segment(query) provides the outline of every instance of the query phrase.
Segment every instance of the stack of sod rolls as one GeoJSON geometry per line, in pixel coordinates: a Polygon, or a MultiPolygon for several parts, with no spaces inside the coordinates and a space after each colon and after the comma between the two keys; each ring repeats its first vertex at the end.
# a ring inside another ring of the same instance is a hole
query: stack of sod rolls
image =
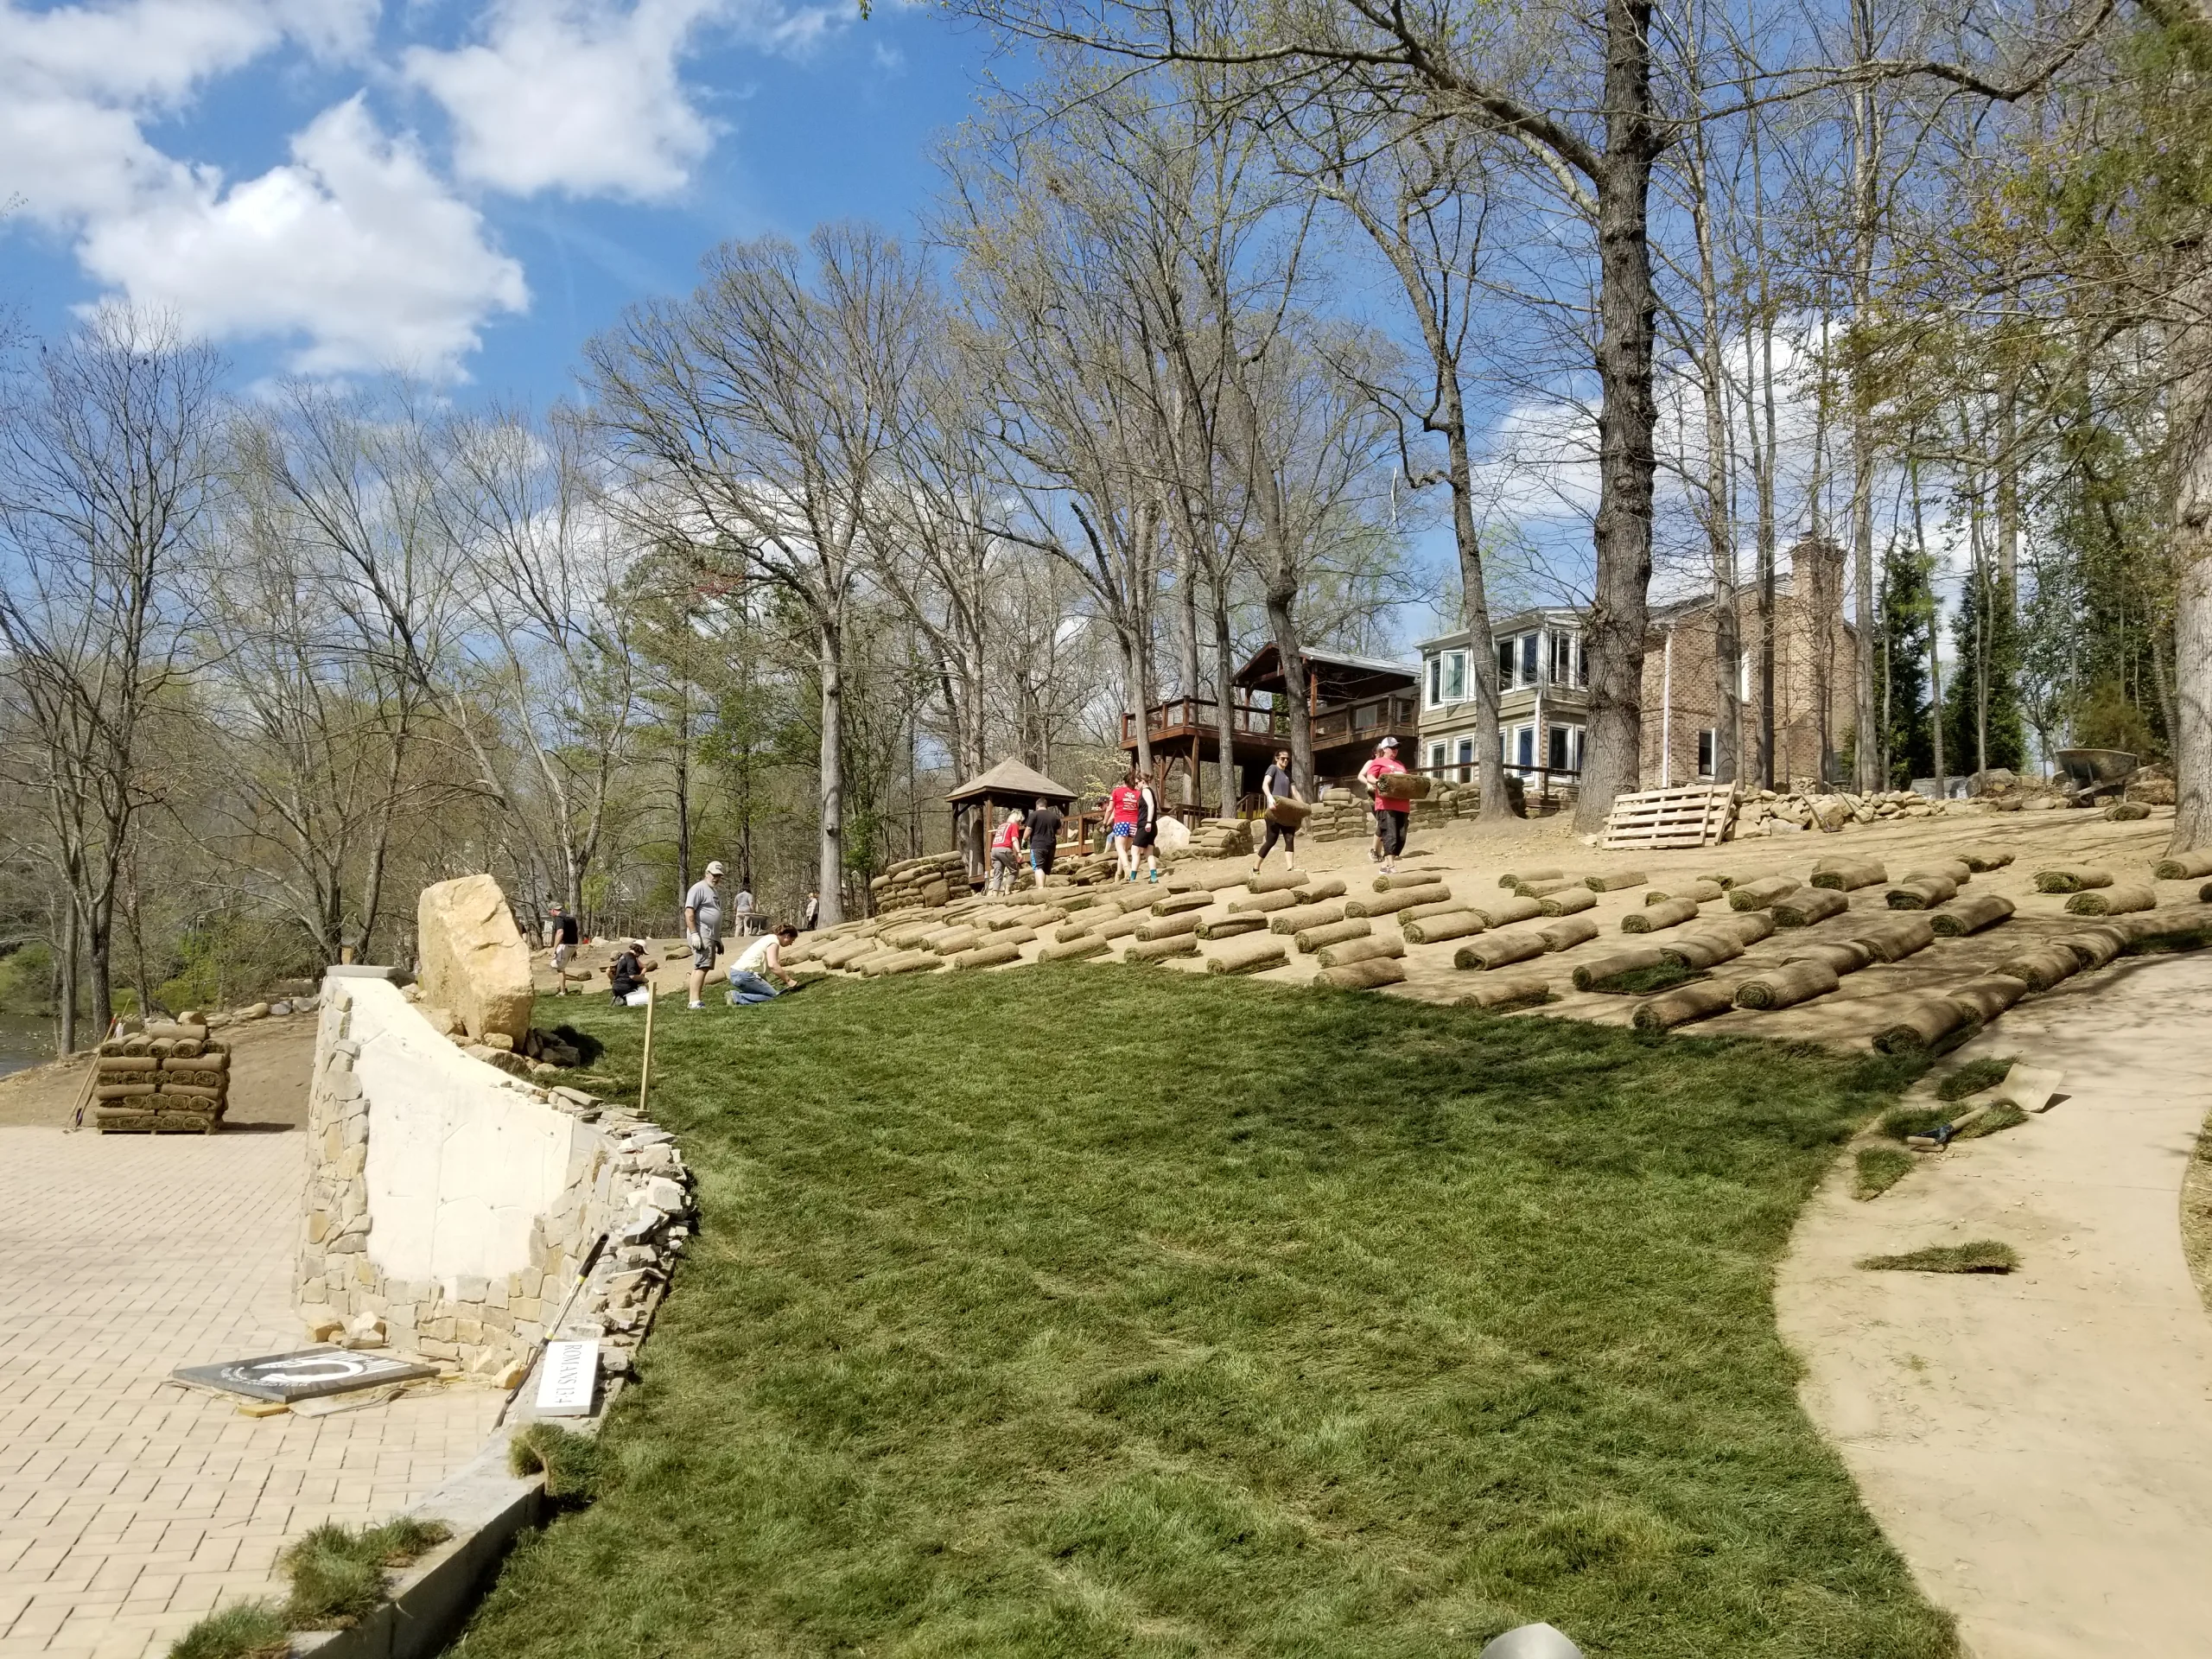
{"type": "Polygon", "coordinates": [[[226,1111],[230,1055],[226,1044],[211,1037],[202,1023],[150,1023],[143,1032],[105,1040],[99,1050],[92,1113],[93,1124],[99,1132],[213,1133],[226,1111]]]}
{"type": "Polygon", "coordinates": [[[1299,832],[1302,838],[1321,842],[1364,837],[1373,833],[1365,803],[1351,791],[1343,787],[1324,789],[1319,801],[1299,832]]]}
{"type": "Polygon", "coordinates": [[[1243,819],[1207,817],[1192,831],[1189,849],[1184,856],[1194,859],[1249,856],[1255,851],[1251,829],[1243,819]]]}
{"type": "Polygon", "coordinates": [[[924,906],[941,906],[948,903],[956,890],[964,894],[968,887],[963,857],[957,852],[950,852],[909,860],[891,866],[884,874],[871,880],[870,887],[879,912],[924,906]]]}

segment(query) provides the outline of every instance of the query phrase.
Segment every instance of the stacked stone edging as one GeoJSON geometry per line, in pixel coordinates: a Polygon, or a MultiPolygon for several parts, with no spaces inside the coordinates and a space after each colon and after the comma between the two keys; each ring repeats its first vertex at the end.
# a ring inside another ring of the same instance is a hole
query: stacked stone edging
{"type": "MultiPolygon", "coordinates": [[[[359,1346],[387,1346],[512,1384],[519,1381],[539,1343],[556,1336],[601,1338],[601,1367],[610,1376],[626,1375],[690,1230],[690,1178],[671,1136],[639,1116],[571,1089],[540,1090],[473,1059],[486,1090],[513,1094],[570,1119],[565,1181],[551,1204],[531,1222],[527,1265],[500,1276],[415,1281],[391,1277],[372,1259],[368,1156],[377,1110],[355,1069],[362,1050],[352,1030],[357,990],[346,980],[334,979],[325,985],[309,1095],[308,1172],[298,1273],[298,1300],[313,1333],[359,1346]],[[601,1235],[607,1239],[564,1321],[561,1312],[601,1235]]],[[[420,1014],[394,994],[395,1003],[419,1020],[420,1014]]]]}

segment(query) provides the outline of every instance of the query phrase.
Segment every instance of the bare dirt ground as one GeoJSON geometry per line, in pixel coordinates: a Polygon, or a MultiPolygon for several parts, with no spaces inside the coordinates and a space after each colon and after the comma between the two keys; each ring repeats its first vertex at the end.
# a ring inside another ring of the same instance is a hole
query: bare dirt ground
{"type": "MultiPolygon", "coordinates": [[[[301,1014],[227,1027],[219,1034],[230,1044],[233,1058],[228,1107],[219,1134],[295,1128],[304,1127],[316,1015],[301,1014]]],[[[34,1126],[68,1128],[82,1095],[92,1058],[83,1055],[0,1077],[0,1127],[34,1126]]]]}

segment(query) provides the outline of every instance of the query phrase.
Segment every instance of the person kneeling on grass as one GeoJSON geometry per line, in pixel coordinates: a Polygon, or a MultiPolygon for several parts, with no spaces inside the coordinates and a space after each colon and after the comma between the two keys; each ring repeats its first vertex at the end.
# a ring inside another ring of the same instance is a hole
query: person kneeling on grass
{"type": "Polygon", "coordinates": [[[778,980],[785,988],[795,986],[796,981],[782,969],[781,949],[797,940],[798,931],[787,924],[772,934],[764,935],[741,954],[729,969],[728,1001],[734,1006],[746,1006],[766,1001],[780,995],[778,980]]]}
{"type": "Polygon", "coordinates": [[[644,942],[633,940],[626,944],[607,970],[613,998],[617,1006],[642,1007],[651,1000],[651,989],[645,976],[645,963],[648,952],[644,942]]]}

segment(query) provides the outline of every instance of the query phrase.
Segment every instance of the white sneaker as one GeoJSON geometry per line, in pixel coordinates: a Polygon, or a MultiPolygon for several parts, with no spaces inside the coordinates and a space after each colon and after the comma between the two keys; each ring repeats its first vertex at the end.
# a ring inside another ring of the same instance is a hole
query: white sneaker
{"type": "Polygon", "coordinates": [[[688,1003],[688,1009],[694,1011],[702,1011],[706,1006],[702,1001],[693,1001],[688,1003]]]}

